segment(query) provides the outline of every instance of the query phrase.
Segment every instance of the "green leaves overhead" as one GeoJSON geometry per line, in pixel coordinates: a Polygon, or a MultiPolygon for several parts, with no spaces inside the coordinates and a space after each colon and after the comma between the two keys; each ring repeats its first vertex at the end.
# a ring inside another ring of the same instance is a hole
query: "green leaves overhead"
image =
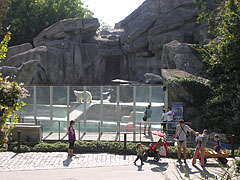
{"type": "Polygon", "coordinates": [[[85,8],[81,0],[11,0],[10,7],[6,15],[6,19],[3,23],[3,30],[12,32],[12,38],[11,45],[15,45],[27,42],[32,42],[33,38],[37,36],[42,30],[60,20],[69,18],[82,17],[89,17],[93,15],[91,11],[85,8]]]}
{"type": "Polygon", "coordinates": [[[11,38],[11,34],[9,31],[4,37],[2,42],[1,40],[0,47],[0,63],[2,59],[3,60],[6,56],[6,54],[8,50],[7,46],[8,48],[8,42],[9,42],[11,38]]]}
{"type": "Polygon", "coordinates": [[[208,4],[215,1],[200,0],[196,0],[199,9],[205,7],[203,13],[199,15],[199,20],[208,22],[210,26],[209,32],[213,34],[216,38],[210,42],[207,46],[201,48],[198,50],[204,54],[202,54],[207,67],[207,73],[208,77],[211,81],[211,86],[213,89],[213,96],[209,100],[206,107],[206,122],[214,128],[220,128],[227,134],[235,133],[236,135],[240,135],[240,123],[239,119],[240,115],[240,94],[239,96],[240,88],[240,41],[240,0],[218,0],[216,5],[208,4]]]}

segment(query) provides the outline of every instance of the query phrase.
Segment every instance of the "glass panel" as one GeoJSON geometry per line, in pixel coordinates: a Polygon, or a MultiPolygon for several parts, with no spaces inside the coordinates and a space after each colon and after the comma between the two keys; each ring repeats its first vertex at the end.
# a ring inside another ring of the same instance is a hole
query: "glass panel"
{"type": "Polygon", "coordinates": [[[53,120],[67,120],[67,87],[53,87],[53,120]]]}
{"type": "MultiPolygon", "coordinates": [[[[69,114],[70,116],[70,120],[75,120],[76,122],[80,122],[79,121],[84,119],[83,113],[84,109],[84,107],[83,103],[79,102],[81,101],[81,98],[77,98],[77,96],[75,96],[81,92],[83,92],[83,87],[81,86],[73,86],[71,87],[70,88],[70,114],[69,114]],[[77,91],[79,92],[76,92],[77,91]]],[[[81,127],[82,129],[82,126],[81,127]]]]}
{"type": "Polygon", "coordinates": [[[20,123],[23,122],[31,123],[34,122],[34,104],[33,106],[34,102],[33,91],[33,87],[27,86],[29,87],[23,87],[28,90],[29,97],[22,99],[20,100],[26,103],[26,105],[17,112],[20,118],[19,121],[20,123]]]}
{"type": "Polygon", "coordinates": [[[40,120],[50,120],[50,87],[43,87],[37,86],[36,89],[36,99],[37,99],[36,103],[37,115],[37,119],[40,120]]]}
{"type": "Polygon", "coordinates": [[[119,93],[120,105],[120,112],[121,122],[123,122],[121,127],[121,131],[126,132],[126,131],[130,131],[132,132],[131,128],[127,128],[130,127],[132,127],[133,117],[133,87],[120,87],[119,90],[120,95],[119,93]]]}
{"type": "MultiPolygon", "coordinates": [[[[117,98],[117,87],[105,87],[107,86],[103,87],[103,104],[102,111],[104,124],[103,122],[102,127],[102,132],[117,132],[117,120],[118,122],[117,113],[117,102],[116,104],[117,98]],[[109,122],[106,122],[107,121],[109,122]]],[[[120,109],[120,107],[118,108],[120,109]]],[[[120,112],[120,110],[118,111],[120,112]]]]}
{"type": "Polygon", "coordinates": [[[149,105],[149,88],[150,90],[149,86],[137,86],[136,89],[136,122],[142,122],[142,118],[144,114],[145,107],[148,105],[149,105]]]}
{"type": "Polygon", "coordinates": [[[86,87],[86,116],[87,124],[86,131],[89,132],[98,132],[98,123],[100,122],[101,118],[101,104],[100,91],[100,87],[86,87]]]}
{"type": "Polygon", "coordinates": [[[160,125],[162,113],[162,110],[164,106],[164,92],[161,86],[153,86],[152,89],[152,120],[153,124],[152,126],[152,130],[160,130],[161,126],[160,125]]]}
{"type": "Polygon", "coordinates": [[[149,86],[136,86],[136,102],[144,102],[148,103],[149,101],[149,86]]]}

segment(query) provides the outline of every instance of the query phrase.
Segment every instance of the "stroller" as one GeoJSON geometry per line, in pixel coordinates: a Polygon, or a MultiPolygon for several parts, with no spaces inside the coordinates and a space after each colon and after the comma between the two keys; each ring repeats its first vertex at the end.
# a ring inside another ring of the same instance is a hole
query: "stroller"
{"type": "Polygon", "coordinates": [[[151,143],[150,143],[148,148],[144,151],[143,156],[143,161],[147,161],[148,157],[153,157],[156,162],[158,162],[160,159],[160,153],[158,149],[159,149],[158,147],[162,145],[166,149],[167,149],[167,145],[166,141],[165,134],[164,134],[157,132],[152,132],[153,135],[157,135],[161,137],[160,138],[158,142],[154,145],[151,143]]]}

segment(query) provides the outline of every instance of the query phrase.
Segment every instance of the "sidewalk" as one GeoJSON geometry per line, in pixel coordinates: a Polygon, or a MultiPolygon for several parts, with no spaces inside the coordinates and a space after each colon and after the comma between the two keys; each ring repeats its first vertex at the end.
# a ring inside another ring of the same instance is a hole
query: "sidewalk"
{"type": "MultiPolygon", "coordinates": [[[[17,154],[10,152],[0,153],[0,176],[1,180],[43,180],[78,180],[82,179],[101,180],[101,179],[108,180],[124,180],[130,179],[145,180],[151,178],[168,179],[172,179],[174,180],[181,176],[187,179],[188,174],[191,179],[196,179],[205,178],[205,176],[214,176],[216,172],[221,170],[216,160],[212,159],[208,159],[207,165],[203,169],[200,165],[192,166],[191,160],[187,160],[187,164],[181,163],[177,163],[175,159],[163,158],[158,162],[154,162],[151,158],[142,166],[136,166],[132,164],[136,156],[124,156],[109,154],[82,154],[72,158],[67,158],[67,153],[27,153],[17,154]]],[[[232,164],[233,160],[229,159],[228,165],[232,164]]]]}

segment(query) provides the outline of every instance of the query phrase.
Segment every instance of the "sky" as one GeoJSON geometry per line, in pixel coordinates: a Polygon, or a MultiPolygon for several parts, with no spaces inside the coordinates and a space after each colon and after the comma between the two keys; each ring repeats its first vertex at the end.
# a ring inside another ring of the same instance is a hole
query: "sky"
{"type": "Polygon", "coordinates": [[[107,23],[106,24],[114,27],[115,23],[116,23],[122,20],[126,17],[143,3],[146,0],[83,0],[84,4],[88,6],[88,9],[92,11],[94,13],[94,17],[98,18],[100,23],[103,22],[107,23]]]}

